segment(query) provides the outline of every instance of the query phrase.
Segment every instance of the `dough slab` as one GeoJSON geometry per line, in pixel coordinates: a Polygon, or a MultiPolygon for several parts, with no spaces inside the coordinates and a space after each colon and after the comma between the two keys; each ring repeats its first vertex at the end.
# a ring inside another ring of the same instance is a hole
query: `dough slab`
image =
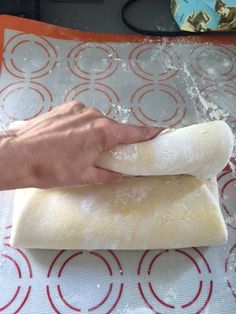
{"type": "Polygon", "coordinates": [[[234,138],[228,125],[221,121],[196,125],[163,134],[148,142],[126,146],[121,146],[103,155],[99,160],[107,168],[119,171],[126,174],[153,174],[157,176],[135,177],[126,177],[122,183],[115,183],[104,185],[97,185],[67,189],[53,189],[47,190],[31,189],[19,190],[15,193],[13,223],[10,244],[15,247],[58,249],[141,249],[174,248],[222,244],[227,241],[227,231],[220,208],[215,176],[227,163],[232,152],[234,142],[234,138]],[[117,159],[117,156],[127,156],[127,152],[133,151],[135,146],[135,162],[133,158],[117,159]],[[213,175],[214,179],[206,179],[213,175]],[[161,176],[165,173],[172,175],[161,176]]]}
{"type": "Polygon", "coordinates": [[[143,175],[147,176],[154,175],[165,175],[188,174],[202,178],[210,178],[216,176],[227,164],[232,153],[232,148],[234,144],[234,137],[230,128],[224,121],[216,121],[193,125],[174,130],[169,130],[165,131],[160,135],[149,141],[130,145],[120,145],[108,152],[104,152],[97,161],[98,166],[128,175],[143,175]]]}

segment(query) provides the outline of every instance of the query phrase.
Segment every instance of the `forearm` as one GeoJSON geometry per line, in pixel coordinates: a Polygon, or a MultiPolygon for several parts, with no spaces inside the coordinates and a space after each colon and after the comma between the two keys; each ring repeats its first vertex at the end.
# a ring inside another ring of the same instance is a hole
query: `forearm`
{"type": "Polygon", "coordinates": [[[23,146],[18,145],[16,132],[12,131],[2,131],[0,134],[0,190],[3,190],[28,187],[32,185],[32,176],[30,173],[30,168],[27,160],[24,160],[24,153],[22,153],[23,146]]]}

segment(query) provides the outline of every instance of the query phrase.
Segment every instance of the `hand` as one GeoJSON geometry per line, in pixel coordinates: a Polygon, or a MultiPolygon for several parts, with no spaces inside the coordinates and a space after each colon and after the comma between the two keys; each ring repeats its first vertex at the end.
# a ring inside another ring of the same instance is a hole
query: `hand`
{"type": "Polygon", "coordinates": [[[11,167],[15,167],[13,172],[23,172],[21,176],[24,182],[18,182],[17,187],[27,187],[48,188],[52,187],[73,186],[97,183],[113,182],[122,181],[122,175],[111,171],[96,167],[95,162],[100,153],[110,149],[119,144],[126,144],[148,140],[157,135],[162,129],[155,127],[143,127],[126,124],[121,124],[105,117],[100,111],[94,108],[87,108],[81,103],[74,101],[57,107],[50,112],[38,117],[23,123],[22,126],[17,128],[12,131],[14,135],[12,140],[11,147],[17,157],[17,161],[11,163],[11,167]]]}

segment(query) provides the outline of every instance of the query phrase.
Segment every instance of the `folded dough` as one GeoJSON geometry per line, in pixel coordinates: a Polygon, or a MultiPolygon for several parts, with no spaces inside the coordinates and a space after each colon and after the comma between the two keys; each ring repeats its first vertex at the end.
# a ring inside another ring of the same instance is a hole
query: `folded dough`
{"type": "Polygon", "coordinates": [[[225,122],[218,121],[191,126],[165,133],[148,142],[137,144],[117,147],[112,152],[104,153],[98,160],[98,165],[127,174],[138,175],[155,174],[157,176],[136,177],[125,178],[124,182],[104,185],[93,185],[84,187],[46,190],[32,189],[19,190],[15,193],[13,223],[10,244],[16,247],[58,249],[143,249],[174,248],[223,244],[227,239],[227,230],[220,209],[215,175],[226,165],[232,152],[234,140],[233,134],[225,122]],[[211,180],[203,179],[214,176],[211,180]]]}
{"type": "Polygon", "coordinates": [[[217,199],[204,182],[192,176],[184,175],[180,176],[142,177],[125,178],[124,182],[109,184],[102,186],[97,185],[70,189],[58,189],[46,190],[30,189],[16,191],[13,227],[10,242],[12,246],[32,248],[63,249],[141,249],[174,248],[220,244],[227,240],[227,232],[217,199]]]}
{"type": "Polygon", "coordinates": [[[188,174],[202,178],[211,178],[217,175],[225,166],[228,162],[232,152],[234,141],[234,137],[230,128],[224,121],[215,121],[199,124],[197,124],[174,130],[165,131],[160,135],[149,141],[130,145],[120,145],[108,152],[104,152],[98,159],[96,164],[101,167],[128,175],[165,175],[188,174]]]}

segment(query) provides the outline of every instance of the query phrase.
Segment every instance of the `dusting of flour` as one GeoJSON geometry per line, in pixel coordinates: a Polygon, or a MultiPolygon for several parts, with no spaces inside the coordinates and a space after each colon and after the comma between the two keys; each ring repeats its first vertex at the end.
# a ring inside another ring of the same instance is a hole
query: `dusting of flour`
{"type": "Polygon", "coordinates": [[[124,148],[124,146],[119,146],[114,150],[110,150],[109,152],[114,159],[122,161],[128,161],[135,162],[137,158],[137,145],[133,144],[135,145],[130,145],[125,147],[125,151],[124,148]]]}

